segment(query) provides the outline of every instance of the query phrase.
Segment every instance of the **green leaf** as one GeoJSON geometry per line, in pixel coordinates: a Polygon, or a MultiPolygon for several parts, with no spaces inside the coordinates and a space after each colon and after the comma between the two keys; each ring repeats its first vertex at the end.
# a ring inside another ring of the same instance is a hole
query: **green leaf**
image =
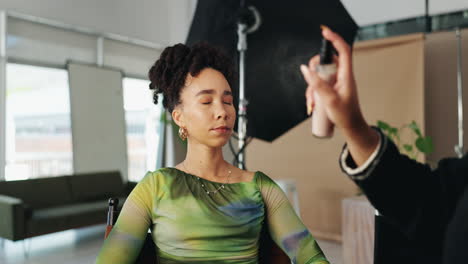
{"type": "Polygon", "coordinates": [[[418,137],[423,137],[419,127],[415,121],[414,120],[407,126],[416,133],[418,137]]]}
{"type": "Polygon", "coordinates": [[[389,130],[390,126],[389,124],[383,121],[379,120],[377,122],[377,127],[383,130],[389,130]]]}
{"type": "Polygon", "coordinates": [[[428,154],[432,153],[434,149],[433,143],[431,138],[429,137],[421,137],[416,140],[415,144],[418,150],[423,153],[428,154]]]}
{"type": "Polygon", "coordinates": [[[408,144],[404,144],[403,147],[407,152],[412,152],[413,150],[413,146],[408,144]]]}
{"type": "Polygon", "coordinates": [[[390,134],[397,135],[398,133],[398,128],[392,127],[390,127],[389,132],[390,134]]]}

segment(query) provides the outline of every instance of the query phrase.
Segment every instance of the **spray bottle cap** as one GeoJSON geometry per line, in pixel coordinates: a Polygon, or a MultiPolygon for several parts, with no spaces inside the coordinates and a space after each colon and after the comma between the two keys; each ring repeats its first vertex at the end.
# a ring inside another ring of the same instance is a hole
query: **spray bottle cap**
{"type": "Polygon", "coordinates": [[[333,62],[333,48],[331,42],[327,40],[324,38],[322,38],[322,42],[320,50],[320,64],[323,65],[332,64],[333,62]]]}

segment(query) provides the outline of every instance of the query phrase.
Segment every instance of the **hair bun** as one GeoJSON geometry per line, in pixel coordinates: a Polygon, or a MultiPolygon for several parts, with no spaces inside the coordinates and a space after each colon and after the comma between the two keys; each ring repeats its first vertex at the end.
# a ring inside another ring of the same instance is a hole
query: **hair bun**
{"type": "MultiPolygon", "coordinates": [[[[155,91],[153,96],[153,100],[156,105],[158,101],[158,94],[162,93],[164,97],[174,85],[174,83],[180,80],[179,76],[175,76],[177,72],[179,72],[181,68],[184,68],[184,64],[187,59],[187,56],[190,52],[190,48],[183,44],[178,44],[167,48],[161,53],[160,57],[154,64],[151,68],[148,75],[150,82],[149,88],[155,91]]],[[[167,106],[163,100],[164,107],[168,107],[167,106]]]]}

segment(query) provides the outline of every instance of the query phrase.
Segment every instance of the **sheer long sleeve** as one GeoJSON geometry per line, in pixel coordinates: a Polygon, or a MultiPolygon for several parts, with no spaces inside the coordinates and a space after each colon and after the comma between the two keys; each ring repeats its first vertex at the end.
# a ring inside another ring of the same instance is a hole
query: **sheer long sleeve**
{"type": "Polygon", "coordinates": [[[288,255],[292,262],[301,264],[306,263],[312,263],[316,264],[323,263],[329,263],[316,241],[297,215],[283,191],[274,181],[264,174],[260,174],[257,180],[265,204],[267,221],[270,234],[275,243],[288,255]]]}
{"type": "Polygon", "coordinates": [[[109,263],[116,264],[134,263],[146,238],[147,233],[152,221],[151,213],[152,203],[152,190],[155,190],[154,185],[154,179],[152,173],[148,173],[137,185],[131,193],[124,204],[117,221],[111,232],[105,241],[103,246],[98,255],[95,263],[99,264],[109,263]]]}

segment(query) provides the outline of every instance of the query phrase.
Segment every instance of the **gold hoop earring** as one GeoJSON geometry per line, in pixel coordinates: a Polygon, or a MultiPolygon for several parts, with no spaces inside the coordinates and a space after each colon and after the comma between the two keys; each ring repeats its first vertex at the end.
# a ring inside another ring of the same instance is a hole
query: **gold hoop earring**
{"type": "Polygon", "coordinates": [[[179,136],[184,142],[187,138],[187,130],[185,128],[181,127],[180,126],[178,133],[179,131],[179,136]]]}

